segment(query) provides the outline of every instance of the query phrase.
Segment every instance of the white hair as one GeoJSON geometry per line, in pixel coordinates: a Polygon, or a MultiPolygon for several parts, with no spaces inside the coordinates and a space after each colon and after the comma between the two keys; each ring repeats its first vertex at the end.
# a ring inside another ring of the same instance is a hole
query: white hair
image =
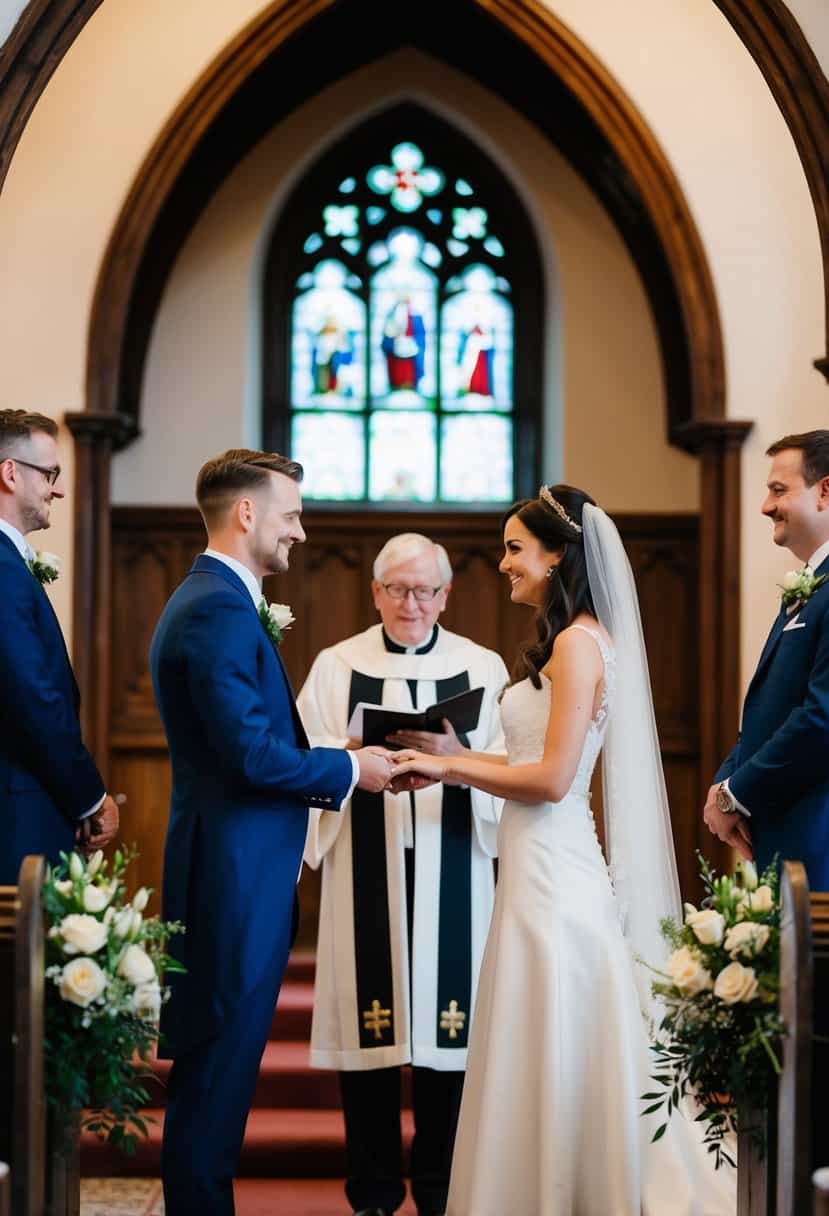
{"type": "Polygon", "coordinates": [[[415,533],[402,533],[391,538],[382,548],[375,559],[373,567],[373,578],[380,583],[386,570],[409,561],[425,552],[432,551],[436,557],[442,586],[452,582],[452,569],[446,549],[441,545],[434,542],[424,535],[415,533]]]}

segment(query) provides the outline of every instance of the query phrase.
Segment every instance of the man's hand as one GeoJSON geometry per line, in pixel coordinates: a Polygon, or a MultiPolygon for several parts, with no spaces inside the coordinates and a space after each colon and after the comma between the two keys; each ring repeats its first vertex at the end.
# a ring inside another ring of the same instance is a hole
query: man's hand
{"type": "Polygon", "coordinates": [[[465,750],[449,720],[444,718],[442,724],[443,732],[403,730],[397,732],[387,737],[387,741],[405,748],[416,749],[420,752],[431,755],[442,756],[459,755],[465,750]]]}
{"type": "Polygon", "coordinates": [[[388,786],[392,773],[392,766],[390,760],[390,753],[385,749],[378,747],[365,747],[353,751],[358,763],[360,774],[357,784],[360,788],[372,793],[378,793],[382,791],[388,786]]]}
{"type": "Polygon", "coordinates": [[[76,837],[79,847],[88,854],[109,845],[117,834],[119,827],[119,808],[113,797],[107,794],[101,807],[94,815],[90,816],[79,825],[76,837]]]}
{"type": "Polygon", "coordinates": [[[716,799],[718,785],[713,785],[709,789],[703,812],[704,821],[712,833],[735,850],[744,860],[753,860],[753,851],[750,831],[745,817],[737,811],[731,814],[724,813],[717,808],[716,799]]]}

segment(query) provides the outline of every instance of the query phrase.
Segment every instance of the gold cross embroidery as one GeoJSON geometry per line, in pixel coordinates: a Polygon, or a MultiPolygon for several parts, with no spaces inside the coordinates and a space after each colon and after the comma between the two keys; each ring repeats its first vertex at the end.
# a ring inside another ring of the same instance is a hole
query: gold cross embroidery
{"type": "Polygon", "coordinates": [[[453,999],[449,1002],[449,1009],[441,1011],[440,1018],[440,1030],[448,1030],[450,1039],[456,1039],[458,1036],[458,1031],[464,1029],[466,1017],[466,1013],[458,1008],[458,1004],[457,1000],[453,999]]]}
{"type": "Polygon", "coordinates": [[[379,1000],[374,999],[370,1010],[362,1011],[365,1029],[373,1032],[376,1040],[382,1040],[382,1031],[391,1027],[390,1015],[392,1010],[382,1008],[379,1000]]]}

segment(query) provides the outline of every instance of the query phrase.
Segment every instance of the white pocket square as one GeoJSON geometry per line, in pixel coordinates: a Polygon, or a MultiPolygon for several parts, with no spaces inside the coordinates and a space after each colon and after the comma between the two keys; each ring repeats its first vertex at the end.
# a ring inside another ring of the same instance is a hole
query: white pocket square
{"type": "Polygon", "coordinates": [[[785,632],[806,627],[806,622],[800,620],[796,617],[784,627],[783,632],[785,632]]]}

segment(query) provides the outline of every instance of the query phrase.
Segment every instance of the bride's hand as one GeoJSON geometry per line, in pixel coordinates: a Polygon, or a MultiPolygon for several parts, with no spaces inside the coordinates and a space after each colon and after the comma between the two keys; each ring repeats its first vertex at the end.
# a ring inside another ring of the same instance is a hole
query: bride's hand
{"type": "Polygon", "coordinates": [[[409,774],[419,778],[425,778],[432,782],[441,782],[452,785],[463,784],[463,780],[452,773],[452,761],[441,757],[427,755],[415,750],[404,750],[392,754],[393,771],[392,778],[392,787],[400,789],[411,788],[401,783],[400,779],[409,774]]]}

